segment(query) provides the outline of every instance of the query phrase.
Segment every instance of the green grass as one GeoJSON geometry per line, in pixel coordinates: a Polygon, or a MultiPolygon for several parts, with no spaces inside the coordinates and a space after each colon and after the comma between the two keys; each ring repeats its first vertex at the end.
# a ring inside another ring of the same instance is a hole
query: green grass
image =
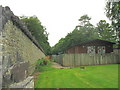
{"type": "Polygon", "coordinates": [[[35,88],[118,88],[118,64],[115,64],[111,65],[102,65],[92,66],[88,66],[84,69],[77,68],[69,69],[55,69],[47,66],[46,68],[47,70],[43,72],[39,75],[38,79],[35,84],[35,88]],[[49,70],[51,71],[48,71],[49,70]]]}
{"type": "Polygon", "coordinates": [[[51,65],[43,65],[45,66],[40,66],[38,67],[37,72],[42,72],[54,70],[58,70],[55,68],[49,66],[51,65]]]}

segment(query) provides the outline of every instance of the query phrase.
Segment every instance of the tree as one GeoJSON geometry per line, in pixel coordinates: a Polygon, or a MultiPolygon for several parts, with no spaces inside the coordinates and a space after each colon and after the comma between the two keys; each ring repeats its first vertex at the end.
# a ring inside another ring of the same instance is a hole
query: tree
{"type": "Polygon", "coordinates": [[[61,38],[57,44],[53,47],[52,46],[52,50],[53,54],[58,54],[59,52],[63,53],[66,49],[74,45],[79,44],[86,41],[90,40],[95,39],[99,36],[98,35],[96,28],[90,23],[90,19],[92,18],[90,18],[86,15],[82,15],[84,16],[81,16],[79,20],[80,22],[80,24],[76,26],[74,30],[71,32],[67,34],[65,38],[61,38]]]}
{"type": "Polygon", "coordinates": [[[80,21],[80,26],[83,26],[91,24],[90,23],[91,18],[86,14],[86,15],[81,16],[79,20],[77,21],[80,21]]]}
{"type": "Polygon", "coordinates": [[[113,27],[116,32],[117,39],[116,39],[118,43],[118,48],[120,48],[120,1],[118,2],[106,2],[106,15],[112,22],[113,27]]]}
{"type": "MultiPolygon", "coordinates": [[[[87,15],[82,15],[84,16],[81,16],[79,20],[80,22],[81,23],[77,26],[76,27],[76,31],[78,31],[81,37],[77,37],[80,39],[77,41],[81,42],[86,41],[94,39],[97,39],[98,37],[98,33],[96,29],[90,22],[91,18],[87,15]],[[81,41],[80,40],[81,38],[81,41]]],[[[77,34],[77,33],[76,32],[76,34],[77,34]]]]}
{"type": "Polygon", "coordinates": [[[50,50],[51,52],[50,48],[51,48],[48,41],[48,33],[46,32],[46,28],[42,25],[41,24],[40,20],[35,16],[28,17],[24,16],[23,16],[21,17],[20,17],[22,21],[24,21],[28,28],[28,29],[38,42],[45,52],[45,54],[50,54],[51,53],[50,50]]]}
{"type": "Polygon", "coordinates": [[[116,36],[115,38],[115,33],[111,25],[104,20],[100,20],[98,24],[97,22],[97,27],[96,27],[98,31],[98,34],[100,39],[110,41],[115,42],[116,36]]]}

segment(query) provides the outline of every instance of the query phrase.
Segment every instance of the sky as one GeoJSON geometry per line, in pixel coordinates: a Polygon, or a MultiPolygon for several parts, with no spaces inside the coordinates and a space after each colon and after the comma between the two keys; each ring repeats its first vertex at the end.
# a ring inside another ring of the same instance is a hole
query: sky
{"type": "Polygon", "coordinates": [[[87,14],[90,18],[91,16],[91,22],[94,26],[95,25],[101,20],[105,20],[109,22],[109,21],[105,14],[105,0],[0,0],[0,5],[5,6],[9,6],[11,10],[12,10],[15,15],[20,16],[31,16],[36,15],[39,19],[41,21],[42,25],[46,27],[46,30],[49,34],[48,38],[50,39],[48,40],[51,46],[54,46],[60,39],[65,37],[69,32],[73,31],[74,28],[79,24],[78,20],[81,16],[87,14]]]}

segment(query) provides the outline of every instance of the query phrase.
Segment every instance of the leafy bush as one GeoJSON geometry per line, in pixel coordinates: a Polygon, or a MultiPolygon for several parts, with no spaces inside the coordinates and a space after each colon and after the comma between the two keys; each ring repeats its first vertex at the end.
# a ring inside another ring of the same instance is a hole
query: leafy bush
{"type": "Polygon", "coordinates": [[[46,66],[47,67],[51,64],[50,60],[48,60],[43,58],[41,59],[40,59],[37,61],[36,68],[35,72],[39,72],[44,71],[45,68],[46,70],[46,66]]]}
{"type": "Polygon", "coordinates": [[[43,59],[39,59],[37,62],[37,65],[42,65],[42,66],[46,65],[50,65],[50,60],[49,60],[42,58],[43,59]]]}

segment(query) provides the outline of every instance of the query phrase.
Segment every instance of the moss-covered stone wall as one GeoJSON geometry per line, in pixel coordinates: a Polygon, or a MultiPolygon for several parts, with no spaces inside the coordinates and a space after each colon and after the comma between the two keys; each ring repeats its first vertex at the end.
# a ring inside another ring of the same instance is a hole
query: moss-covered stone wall
{"type": "Polygon", "coordinates": [[[29,68],[30,72],[33,72],[33,68],[32,68],[35,64],[36,60],[37,60],[45,56],[43,52],[27,37],[21,30],[14,25],[13,25],[12,21],[8,21],[4,26],[4,30],[3,35],[4,36],[3,41],[4,46],[3,49],[4,60],[7,60],[5,61],[7,64],[5,65],[4,65],[5,63],[3,65],[5,68],[6,66],[7,65],[7,67],[12,65],[18,62],[28,62],[30,63],[30,67],[29,68]]]}
{"type": "MultiPolygon", "coordinates": [[[[0,72],[1,77],[0,79],[2,82],[2,87],[11,87],[15,86],[17,87],[22,88],[27,87],[21,83],[19,82],[24,82],[24,84],[29,83],[30,80],[31,82],[31,77],[29,80],[29,76],[34,72],[36,63],[38,59],[44,58],[45,56],[44,52],[40,45],[39,45],[35,39],[31,34],[23,22],[16,16],[13,13],[10,9],[9,7],[4,7],[0,6],[0,65],[2,65],[2,74],[0,72]],[[16,86],[15,82],[16,83],[19,83],[18,86],[16,86]]],[[[1,87],[1,82],[0,85],[1,87]]]]}
{"type": "Polygon", "coordinates": [[[7,84],[11,84],[11,82],[18,82],[23,80],[33,73],[35,68],[36,62],[39,59],[45,57],[45,54],[30,40],[19,28],[14,25],[13,26],[13,22],[9,20],[4,26],[3,33],[3,38],[2,42],[3,46],[2,48],[3,58],[2,63],[3,61],[2,66],[3,74],[4,78],[3,83],[5,87],[7,84]]]}

